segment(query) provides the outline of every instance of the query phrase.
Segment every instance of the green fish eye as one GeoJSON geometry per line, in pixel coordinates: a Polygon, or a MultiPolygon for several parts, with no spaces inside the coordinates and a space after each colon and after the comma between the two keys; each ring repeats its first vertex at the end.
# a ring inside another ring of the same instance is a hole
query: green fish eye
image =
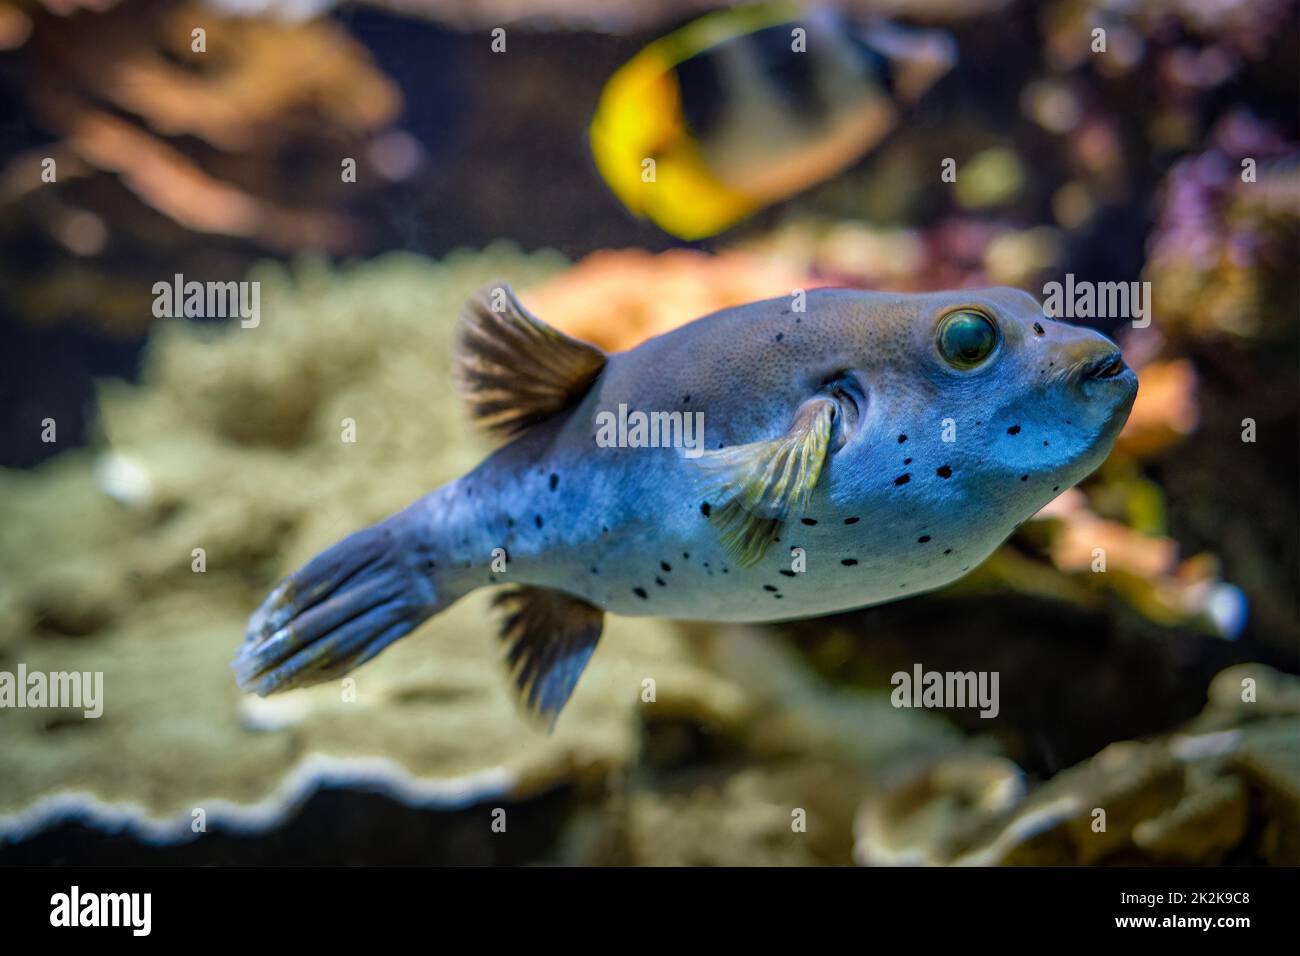
{"type": "Polygon", "coordinates": [[[994,350],[998,341],[998,331],[992,320],[980,312],[968,309],[954,312],[943,319],[938,332],[938,348],[945,361],[958,369],[970,369],[982,363],[994,350]]]}

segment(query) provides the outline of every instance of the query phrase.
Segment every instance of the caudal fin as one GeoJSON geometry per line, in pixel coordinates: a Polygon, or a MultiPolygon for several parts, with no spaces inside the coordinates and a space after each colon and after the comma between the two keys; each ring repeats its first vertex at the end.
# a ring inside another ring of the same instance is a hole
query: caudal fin
{"type": "Polygon", "coordinates": [[[439,607],[432,581],[411,567],[412,558],[402,534],[402,514],[354,534],[327,549],[279,584],[251,617],[245,640],[231,665],[241,689],[263,695],[334,679],[357,667],[412,630],[439,607]]]}

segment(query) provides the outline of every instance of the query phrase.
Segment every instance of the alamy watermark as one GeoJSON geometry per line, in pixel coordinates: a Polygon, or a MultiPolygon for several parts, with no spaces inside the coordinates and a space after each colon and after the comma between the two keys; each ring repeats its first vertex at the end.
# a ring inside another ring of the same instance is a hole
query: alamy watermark
{"type": "Polygon", "coordinates": [[[999,671],[942,672],[925,670],[918,662],[911,672],[901,671],[892,674],[891,683],[896,687],[891,693],[891,703],[897,708],[980,708],[980,717],[988,719],[995,718],[1000,711],[999,694],[999,671]]]}
{"type": "Polygon", "coordinates": [[[664,447],[682,448],[686,458],[699,458],[704,452],[704,412],[662,411],[647,412],[639,410],[628,411],[628,405],[619,403],[617,413],[605,409],[594,416],[596,427],[595,441],[599,447],[657,448],[664,447]]]}
{"type": "Polygon", "coordinates": [[[68,893],[57,893],[51,896],[50,925],[56,927],[130,927],[134,936],[148,936],[151,931],[151,892],[116,893],[81,892],[79,886],[73,884],[68,893]]]}
{"type": "Polygon", "coordinates": [[[103,672],[53,672],[29,671],[24,663],[18,663],[16,673],[0,670],[0,709],[13,708],[58,708],[81,709],[86,718],[99,718],[103,711],[103,672]]]}
{"type": "Polygon", "coordinates": [[[1043,308],[1046,316],[1055,319],[1104,318],[1131,320],[1134,328],[1146,328],[1151,323],[1151,285],[1150,281],[1106,282],[1076,281],[1073,273],[1067,273],[1064,283],[1054,281],[1046,283],[1043,288],[1043,308]]]}
{"type": "Polygon", "coordinates": [[[239,318],[241,327],[254,328],[260,324],[260,281],[238,281],[215,282],[185,281],[183,274],[174,274],[173,282],[159,281],[153,285],[154,302],[152,312],[156,318],[239,318]]]}

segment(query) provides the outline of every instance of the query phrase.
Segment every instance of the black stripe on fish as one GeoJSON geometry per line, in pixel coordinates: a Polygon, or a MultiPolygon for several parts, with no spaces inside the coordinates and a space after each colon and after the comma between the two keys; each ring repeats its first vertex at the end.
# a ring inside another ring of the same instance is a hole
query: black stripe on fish
{"type": "Polygon", "coordinates": [[[674,69],[679,89],[683,120],[687,128],[697,140],[706,139],[721,126],[724,118],[726,100],[716,58],[706,52],[679,63],[674,69]]]}
{"type": "Polygon", "coordinates": [[[743,52],[756,58],[763,77],[771,92],[786,101],[792,119],[799,120],[820,117],[826,112],[826,105],[818,87],[817,64],[822,56],[812,40],[806,53],[792,50],[792,30],[799,24],[790,22],[728,39],[678,64],[675,68],[685,125],[697,139],[707,141],[726,120],[726,105],[735,95],[726,88],[722,74],[729,55],[734,55],[741,44],[747,48],[743,52]]]}
{"type": "Polygon", "coordinates": [[[792,31],[797,24],[783,24],[753,33],[750,39],[759,59],[764,76],[788,103],[796,117],[818,116],[825,112],[825,106],[818,87],[817,64],[821,58],[820,50],[811,36],[806,52],[795,52],[792,48],[792,31]]]}

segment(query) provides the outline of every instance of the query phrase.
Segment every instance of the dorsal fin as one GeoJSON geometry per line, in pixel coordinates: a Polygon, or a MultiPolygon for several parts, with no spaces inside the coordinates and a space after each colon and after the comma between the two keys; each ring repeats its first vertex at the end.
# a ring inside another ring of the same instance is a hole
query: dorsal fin
{"type": "Polygon", "coordinates": [[[595,648],[603,627],[604,612],[591,604],[558,591],[529,586],[506,589],[494,599],[493,605],[506,613],[499,636],[505,645],[505,658],[522,707],[531,715],[542,718],[550,731],[573,690],[595,648]]]}
{"type": "Polygon", "coordinates": [[[454,373],[471,419],[490,431],[510,438],[577,402],[604,368],[607,356],[601,349],[557,331],[526,310],[507,283],[498,283],[485,288],[470,299],[463,311],[454,360],[454,373]]]}

